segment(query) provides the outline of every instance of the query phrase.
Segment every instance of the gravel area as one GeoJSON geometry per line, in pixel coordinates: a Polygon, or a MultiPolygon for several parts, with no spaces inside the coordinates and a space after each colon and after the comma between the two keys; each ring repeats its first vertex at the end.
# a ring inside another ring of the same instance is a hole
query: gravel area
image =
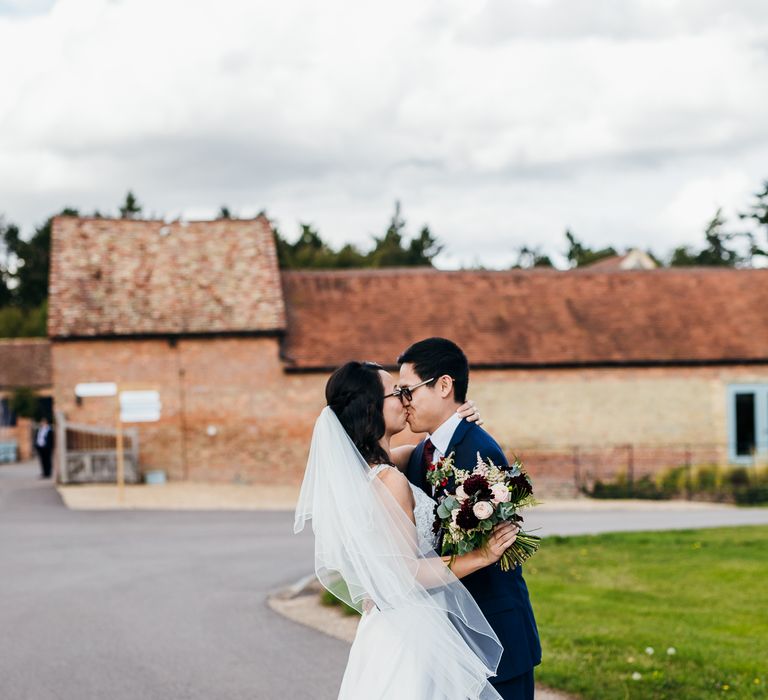
{"type": "Polygon", "coordinates": [[[268,511],[293,510],[299,493],[299,486],[186,482],[170,482],[160,485],[125,485],[124,498],[120,500],[118,488],[112,484],[58,485],[57,489],[67,507],[74,510],[140,509],[145,510],[253,510],[268,511]]]}

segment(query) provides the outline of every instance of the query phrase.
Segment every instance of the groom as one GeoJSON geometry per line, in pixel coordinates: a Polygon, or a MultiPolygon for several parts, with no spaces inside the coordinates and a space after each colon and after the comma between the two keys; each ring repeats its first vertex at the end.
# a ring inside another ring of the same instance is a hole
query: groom
{"type": "MultiPolygon", "coordinates": [[[[405,473],[411,482],[433,496],[431,484],[426,479],[427,465],[454,452],[456,468],[472,470],[476,464],[478,451],[483,459],[491,459],[495,464],[506,466],[508,462],[496,441],[475,423],[468,423],[457,415],[456,410],[466,399],[469,375],[468,361],[462,350],[452,341],[442,338],[429,338],[413,344],[397,359],[400,366],[400,387],[409,389],[403,397],[411,430],[416,433],[428,433],[428,437],[414,449],[405,473]]],[[[505,573],[495,564],[464,577],[462,582],[473,597],[498,637],[504,650],[492,684],[501,696],[508,700],[532,700],[534,696],[533,668],[541,662],[541,651],[538,633],[526,585],[519,566],[505,573]]]]}

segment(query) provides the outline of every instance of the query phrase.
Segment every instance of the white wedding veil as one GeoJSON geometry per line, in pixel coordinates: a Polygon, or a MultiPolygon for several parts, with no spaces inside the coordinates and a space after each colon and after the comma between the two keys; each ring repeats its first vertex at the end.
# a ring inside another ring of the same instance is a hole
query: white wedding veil
{"type": "Polygon", "coordinates": [[[488,681],[495,672],[503,650],[498,639],[474,600],[433,549],[418,542],[416,528],[380,479],[374,477],[372,471],[330,407],[326,407],[316,421],[308,461],[295,515],[294,532],[302,531],[307,519],[311,519],[315,538],[315,571],[322,584],[346,603],[360,610],[365,599],[371,600],[397,629],[397,638],[413,648],[431,688],[430,697],[452,699],[501,698],[488,681]],[[340,577],[346,585],[340,587],[340,577]]]}

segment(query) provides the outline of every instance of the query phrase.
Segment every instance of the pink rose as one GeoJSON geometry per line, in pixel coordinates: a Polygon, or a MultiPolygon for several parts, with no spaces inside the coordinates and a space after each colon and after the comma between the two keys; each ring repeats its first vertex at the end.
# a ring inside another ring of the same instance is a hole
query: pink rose
{"type": "Polygon", "coordinates": [[[510,500],[510,493],[507,487],[503,484],[494,484],[491,489],[493,496],[493,502],[497,504],[507,502],[510,500]]]}
{"type": "Polygon", "coordinates": [[[474,505],[473,510],[474,515],[480,520],[484,520],[490,518],[494,511],[493,505],[487,501],[480,501],[474,505]]]}

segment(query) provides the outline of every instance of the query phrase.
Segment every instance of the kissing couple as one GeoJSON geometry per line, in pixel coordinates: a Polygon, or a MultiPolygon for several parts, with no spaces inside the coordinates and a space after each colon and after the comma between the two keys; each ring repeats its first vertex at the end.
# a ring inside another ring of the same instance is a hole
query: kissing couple
{"type": "Polygon", "coordinates": [[[296,533],[312,518],[315,537],[315,572],[324,586],[362,614],[338,696],[342,700],[436,700],[499,699],[531,700],[534,696],[533,668],[541,661],[539,635],[520,566],[504,572],[496,563],[515,540],[518,527],[508,522],[496,525],[487,547],[450,558],[438,556],[439,528],[434,527],[436,503],[453,484],[434,489],[425,476],[430,465],[452,454],[457,468],[473,470],[479,456],[501,466],[509,465],[498,443],[480,427],[474,404],[466,401],[470,367],[462,348],[446,338],[429,338],[413,344],[398,357],[398,380],[373,362],[349,362],[333,372],[324,389],[327,405],[316,421],[294,523],[296,533]],[[391,438],[407,426],[428,436],[417,445],[390,446],[391,438]]]}

